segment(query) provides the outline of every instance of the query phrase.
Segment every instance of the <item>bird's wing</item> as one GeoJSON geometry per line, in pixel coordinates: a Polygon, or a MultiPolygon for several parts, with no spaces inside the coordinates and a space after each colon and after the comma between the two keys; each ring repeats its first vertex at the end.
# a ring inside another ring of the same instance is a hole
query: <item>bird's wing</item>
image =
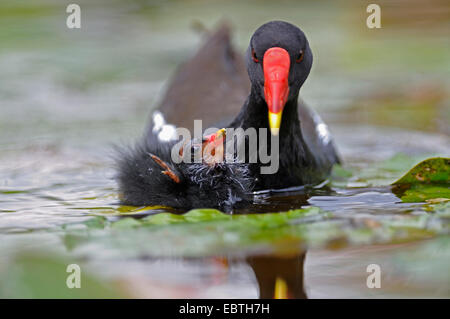
{"type": "Polygon", "coordinates": [[[321,118],[317,112],[310,108],[301,100],[299,102],[299,118],[303,137],[311,152],[315,157],[321,166],[328,167],[340,162],[339,156],[337,153],[335,145],[328,127],[321,118]]]}
{"type": "Polygon", "coordinates": [[[213,126],[218,127],[231,121],[241,108],[249,92],[250,84],[242,55],[234,50],[230,40],[230,27],[226,24],[222,24],[217,30],[209,34],[204,43],[195,55],[179,67],[172,79],[158,108],[167,122],[176,126],[188,128],[192,132],[194,119],[202,119],[203,129],[213,126]]]}

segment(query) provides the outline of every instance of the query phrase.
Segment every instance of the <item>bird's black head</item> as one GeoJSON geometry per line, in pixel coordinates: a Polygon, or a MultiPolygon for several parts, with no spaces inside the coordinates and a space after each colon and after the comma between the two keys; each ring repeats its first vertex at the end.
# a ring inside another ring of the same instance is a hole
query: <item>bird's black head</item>
{"type": "Polygon", "coordinates": [[[246,55],[247,68],[252,85],[254,91],[262,97],[266,102],[269,112],[269,123],[272,134],[277,135],[281,124],[281,117],[284,106],[287,102],[298,98],[298,94],[301,87],[308,76],[312,65],[313,58],[312,53],[305,35],[299,28],[289,23],[281,21],[272,21],[263,25],[256,30],[251,39],[246,55]]]}

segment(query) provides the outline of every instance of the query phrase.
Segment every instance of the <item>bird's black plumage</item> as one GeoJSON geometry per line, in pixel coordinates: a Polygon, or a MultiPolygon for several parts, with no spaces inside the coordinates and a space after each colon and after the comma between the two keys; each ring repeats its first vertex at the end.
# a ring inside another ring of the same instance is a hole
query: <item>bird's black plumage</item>
{"type": "MultiPolygon", "coordinates": [[[[298,107],[299,91],[309,74],[313,60],[313,56],[305,35],[299,28],[289,23],[281,21],[271,21],[258,28],[252,37],[246,53],[246,61],[248,73],[251,81],[251,91],[240,112],[228,127],[237,128],[266,128],[266,139],[270,154],[271,142],[268,115],[268,107],[264,97],[264,75],[262,66],[264,53],[272,47],[279,47],[285,49],[289,54],[291,61],[288,80],[289,86],[289,95],[284,108],[279,134],[279,170],[273,174],[260,174],[260,168],[263,164],[259,162],[251,165],[252,174],[256,179],[255,190],[284,188],[319,183],[326,179],[330,172],[333,164],[338,163],[339,159],[333,142],[330,137],[326,126],[317,115],[303,106],[298,107]],[[300,63],[294,63],[300,51],[304,53],[300,63]],[[252,56],[253,54],[259,59],[255,60],[252,56]],[[320,136],[320,129],[324,136],[320,136]]],[[[262,138],[260,133],[257,138],[262,138]]]]}

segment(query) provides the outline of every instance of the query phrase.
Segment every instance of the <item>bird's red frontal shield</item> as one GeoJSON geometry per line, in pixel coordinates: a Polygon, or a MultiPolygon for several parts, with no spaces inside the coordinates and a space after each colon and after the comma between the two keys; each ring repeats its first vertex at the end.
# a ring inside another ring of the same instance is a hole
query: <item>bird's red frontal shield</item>
{"type": "Polygon", "coordinates": [[[288,81],[290,65],[290,57],[288,53],[285,49],[278,47],[272,47],[265,52],[263,60],[264,80],[265,78],[264,90],[265,99],[269,110],[269,123],[272,135],[278,135],[280,127],[282,112],[288,97],[289,91],[289,86],[288,81]]]}

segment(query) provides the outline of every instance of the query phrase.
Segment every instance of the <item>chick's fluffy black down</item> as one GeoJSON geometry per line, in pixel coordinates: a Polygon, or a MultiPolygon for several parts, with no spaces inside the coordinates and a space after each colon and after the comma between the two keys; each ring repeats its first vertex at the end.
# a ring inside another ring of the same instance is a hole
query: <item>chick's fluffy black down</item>
{"type": "Polygon", "coordinates": [[[150,134],[133,147],[119,149],[117,159],[118,173],[116,177],[119,187],[120,198],[123,204],[137,206],[153,206],[158,205],[184,209],[197,208],[218,208],[226,211],[231,209],[236,203],[243,203],[249,200],[252,192],[253,184],[248,164],[242,163],[218,163],[211,166],[204,163],[174,163],[171,158],[171,148],[176,143],[161,142],[154,135],[150,134]],[[164,169],[151,158],[152,153],[164,161],[179,178],[181,182],[177,183],[162,172],[164,169]]]}

